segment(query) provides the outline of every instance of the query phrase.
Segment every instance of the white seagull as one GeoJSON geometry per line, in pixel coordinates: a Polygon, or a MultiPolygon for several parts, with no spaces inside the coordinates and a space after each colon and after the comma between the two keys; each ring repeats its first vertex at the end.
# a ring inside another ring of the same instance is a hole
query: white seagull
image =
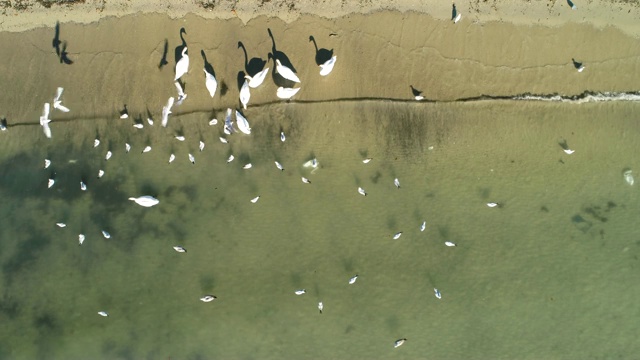
{"type": "Polygon", "coordinates": [[[275,161],[275,164],[277,168],[281,171],[284,171],[284,169],[282,165],[277,161],[275,161]]]}
{"type": "Polygon", "coordinates": [[[276,72],[286,79],[293,81],[300,84],[300,80],[296,74],[289,68],[281,64],[280,60],[276,58],[275,63],[276,61],[276,72]]]}
{"type": "Polygon", "coordinates": [[[195,157],[190,153],[189,152],[188,157],[190,162],[195,165],[195,157]]]}
{"type": "Polygon", "coordinates": [[[57,225],[57,226],[61,228],[67,227],[66,226],[66,224],[61,222],[55,224],[57,225]]]}
{"type": "Polygon", "coordinates": [[[100,316],[107,317],[109,316],[107,312],[105,311],[99,311],[98,313],[100,316]]]}
{"type": "Polygon", "coordinates": [[[245,75],[245,79],[247,79],[249,87],[254,88],[256,88],[260,86],[263,82],[269,70],[269,68],[267,67],[253,76],[245,75]]]}
{"type": "Polygon", "coordinates": [[[129,153],[131,149],[131,147],[129,143],[125,143],[125,149],[126,153],[129,153]]]}
{"type": "Polygon", "coordinates": [[[364,196],[368,195],[367,194],[363,188],[362,187],[358,187],[358,193],[364,196]]]}
{"type": "Polygon", "coordinates": [[[295,293],[295,295],[302,295],[306,293],[306,290],[304,289],[299,289],[301,290],[297,290],[293,293],[295,293]]]}
{"type": "Polygon", "coordinates": [[[425,231],[426,227],[426,221],[423,221],[423,222],[420,227],[420,231],[423,232],[425,231]]]}
{"type": "Polygon", "coordinates": [[[328,60],[324,63],[320,65],[320,75],[322,76],[326,76],[331,73],[337,59],[337,56],[334,55],[328,60]]]}
{"type": "Polygon", "coordinates": [[[569,155],[573,154],[575,151],[576,150],[568,149],[563,149],[564,152],[569,155]]]}
{"type": "Polygon", "coordinates": [[[82,245],[85,240],[85,235],[83,234],[79,234],[78,238],[79,242],[79,245],[82,245]]]}
{"type": "Polygon", "coordinates": [[[144,153],[148,152],[152,150],[151,146],[146,146],[142,151],[142,153],[144,153]]]}
{"type": "Polygon", "coordinates": [[[206,87],[209,92],[210,96],[213,98],[217,89],[217,81],[214,75],[209,73],[208,73],[206,69],[204,69],[205,75],[205,83],[206,87]]]}
{"type": "Polygon", "coordinates": [[[449,247],[453,247],[458,246],[454,243],[449,241],[447,241],[446,240],[445,245],[449,247]]]}
{"type": "Polygon", "coordinates": [[[312,183],[311,182],[310,180],[304,177],[301,177],[302,182],[308,184],[312,183]]]}
{"type": "Polygon", "coordinates": [[[169,158],[169,163],[173,162],[175,159],[175,155],[172,153],[169,158]]]}
{"type": "Polygon", "coordinates": [[[227,139],[223,137],[219,137],[220,141],[225,144],[229,143],[228,142],[228,141],[227,139]]]}
{"type": "Polygon", "coordinates": [[[206,295],[202,297],[199,299],[203,302],[210,302],[216,299],[217,297],[213,295],[206,295]]]}
{"type": "Polygon", "coordinates": [[[286,138],[284,133],[282,130],[280,133],[280,140],[283,142],[285,142],[286,138]]]}
{"type": "Polygon", "coordinates": [[[490,202],[486,204],[488,207],[493,208],[499,206],[499,204],[494,202],[490,202]]]}
{"type": "Polygon", "coordinates": [[[105,239],[110,239],[111,237],[110,233],[106,232],[108,231],[102,230],[102,234],[105,239]]]}
{"type": "Polygon", "coordinates": [[[100,140],[96,138],[95,140],[94,138],[94,148],[98,147],[100,144],[100,140]]]}
{"type": "Polygon", "coordinates": [[[167,102],[167,103],[164,107],[163,105],[162,114],[161,124],[163,127],[167,127],[168,122],[168,118],[171,113],[171,109],[174,103],[174,98],[170,97],[167,102]]]}
{"type": "Polygon", "coordinates": [[[394,184],[399,190],[400,186],[400,183],[398,178],[395,178],[394,180],[394,184]]]}
{"type": "Polygon", "coordinates": [[[86,191],[87,189],[87,188],[86,184],[82,181],[80,183],[80,187],[82,191],[86,191]]]}
{"type": "Polygon", "coordinates": [[[260,197],[261,196],[258,196],[250,200],[251,202],[255,204],[256,203],[257,203],[260,197]]]}
{"type": "Polygon", "coordinates": [[[355,283],[358,277],[357,273],[356,275],[355,275],[349,279],[349,282],[348,282],[350,285],[355,283]]]}
{"type": "Polygon", "coordinates": [[[50,178],[48,181],[48,188],[50,188],[54,185],[55,181],[53,178],[50,178]]]}
{"type": "Polygon", "coordinates": [[[104,170],[100,169],[98,172],[98,178],[102,178],[104,175],[104,170]]]}
{"type": "Polygon", "coordinates": [[[212,126],[217,125],[218,121],[218,120],[214,118],[215,119],[213,119],[209,121],[209,125],[212,126]]]}
{"type": "Polygon", "coordinates": [[[394,342],[394,348],[397,348],[403,345],[407,340],[408,339],[405,338],[397,340],[394,342]]]}
{"type": "Polygon", "coordinates": [[[173,246],[173,249],[177,252],[182,253],[186,253],[187,251],[184,247],[180,246],[173,246]]]}
{"type": "Polygon", "coordinates": [[[246,111],[247,105],[250,99],[250,88],[247,80],[245,78],[245,80],[240,90],[239,95],[240,102],[242,103],[243,107],[246,111]]]}
{"type": "Polygon", "coordinates": [[[176,135],[175,138],[176,139],[179,141],[183,142],[187,139],[182,135],[176,135]]]}
{"type": "Polygon", "coordinates": [[[246,169],[250,169],[252,168],[252,164],[250,163],[248,163],[244,165],[243,168],[243,169],[248,170],[246,169]]]}
{"type": "Polygon", "coordinates": [[[189,57],[187,53],[187,47],[185,46],[182,51],[181,56],[181,57],[176,64],[175,71],[175,76],[174,81],[179,79],[180,78],[185,74],[188,72],[189,62],[189,57]]]}
{"type": "Polygon", "coordinates": [[[70,110],[66,107],[61,104],[61,100],[60,99],[64,89],[62,87],[58,87],[56,93],[56,95],[53,100],[53,107],[63,112],[69,112],[70,110]]]}
{"type": "Polygon", "coordinates": [[[111,151],[107,151],[106,155],[105,156],[105,160],[109,160],[112,156],[112,152],[111,151]]]}
{"type": "Polygon", "coordinates": [[[289,99],[295,95],[300,89],[300,87],[296,88],[290,88],[278,87],[276,94],[278,98],[283,99],[289,99]]]}
{"type": "Polygon", "coordinates": [[[393,240],[396,240],[400,238],[402,234],[402,231],[399,232],[393,235],[393,240]]]}
{"type": "Polygon", "coordinates": [[[199,151],[203,152],[201,151],[203,151],[205,147],[205,143],[202,141],[200,141],[199,144],[199,151]]]}
{"type": "Polygon", "coordinates": [[[364,164],[368,164],[372,159],[373,158],[365,158],[367,159],[363,159],[362,161],[364,164]]]}
{"type": "Polygon", "coordinates": [[[323,307],[323,302],[319,302],[318,304],[318,308],[321,315],[322,314],[324,306],[323,307]]]}
{"type": "Polygon", "coordinates": [[[130,197],[129,200],[133,201],[140,205],[144,207],[151,207],[157,205],[159,202],[159,200],[151,196],[147,195],[143,196],[141,196],[136,198],[134,197],[130,197]]]}
{"type": "Polygon", "coordinates": [[[251,129],[249,124],[247,120],[240,112],[236,110],[235,115],[236,113],[236,124],[239,130],[244,133],[248,135],[252,134],[251,133],[251,129]]]}
{"type": "Polygon", "coordinates": [[[43,131],[44,133],[47,138],[51,138],[52,136],[51,130],[48,123],[52,121],[49,118],[50,105],[49,103],[45,103],[42,115],[39,120],[41,127],[42,125],[43,131]]]}
{"type": "Polygon", "coordinates": [[[234,155],[231,154],[228,158],[227,161],[227,163],[229,163],[233,161],[234,159],[234,155]]]}
{"type": "Polygon", "coordinates": [[[44,169],[46,169],[51,165],[51,161],[49,159],[45,159],[44,163],[45,161],[44,169]]]}
{"type": "Polygon", "coordinates": [[[440,291],[436,288],[434,288],[434,293],[436,297],[436,298],[441,299],[442,296],[441,295],[440,291]]]}
{"type": "Polygon", "coordinates": [[[187,98],[187,94],[184,92],[182,87],[179,81],[175,81],[174,84],[177,90],[178,94],[177,101],[176,99],[175,103],[177,106],[181,105],[183,101],[187,98]]]}

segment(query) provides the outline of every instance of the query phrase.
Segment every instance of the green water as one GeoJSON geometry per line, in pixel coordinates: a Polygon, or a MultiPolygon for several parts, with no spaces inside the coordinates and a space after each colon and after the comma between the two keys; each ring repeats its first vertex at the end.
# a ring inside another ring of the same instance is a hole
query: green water
{"type": "Polygon", "coordinates": [[[621,173],[629,167],[640,177],[638,103],[563,104],[517,101],[426,104],[410,102],[356,101],[318,104],[278,104],[253,107],[246,112],[254,133],[231,135],[229,144],[220,143],[221,125],[209,126],[210,113],[198,112],[172,118],[171,124],[188,138],[184,143],[173,139],[174,133],[158,126],[135,130],[129,121],[106,119],[52,124],[53,140],[45,140],[38,125],[13,127],[1,134],[0,177],[0,267],[0,357],[10,359],[54,358],[61,359],[202,359],[225,358],[260,359],[399,358],[476,359],[631,358],[640,350],[636,337],[639,288],[636,281],[640,240],[638,183],[629,187],[621,173]],[[126,198],[148,194],[158,197],[160,205],[143,209],[126,198]],[[321,165],[313,174],[301,164],[315,156],[321,165]],[[564,140],[576,153],[567,156],[559,144],[564,140]],[[198,299],[209,293],[218,298],[207,304],[198,299]],[[47,190],[47,179],[55,172],[56,184],[47,190]],[[189,251],[181,255],[171,248],[180,244],[189,251]],[[394,340],[408,338],[403,346],[394,350],[394,340]],[[189,151],[197,157],[195,166],[186,159],[189,151]],[[287,135],[286,143],[278,140],[281,127],[287,135]],[[78,233],[86,234],[84,245],[78,246],[78,233]],[[369,193],[365,198],[356,192],[359,185],[369,193]],[[283,173],[275,168],[274,159],[284,164],[283,173]],[[44,158],[52,159],[51,168],[43,169],[44,158]],[[113,236],[106,241],[99,232],[104,229],[113,236]],[[169,153],[176,152],[176,162],[168,164],[169,153]],[[303,287],[308,293],[298,297],[293,292],[303,287]],[[124,142],[132,143],[131,153],[125,154],[124,142]],[[145,145],[153,145],[152,152],[140,154],[145,145]],[[98,148],[92,146],[96,135],[103,141],[98,148]],[[207,144],[203,152],[197,151],[200,139],[207,144]],[[488,208],[486,202],[499,202],[502,207],[488,208]],[[353,286],[347,282],[356,273],[360,276],[353,286]],[[106,171],[103,179],[96,179],[98,168],[106,171]],[[87,182],[87,192],[80,191],[80,180],[87,182]],[[458,247],[445,247],[444,241],[454,241],[458,247]],[[441,290],[442,299],[435,298],[433,288],[441,290]],[[319,301],[324,303],[323,315],[316,309],[319,301]],[[302,184],[301,176],[309,177],[311,184],[302,184]],[[425,232],[418,230],[423,220],[427,223],[425,232]],[[114,157],[103,160],[109,148],[114,157]],[[229,153],[237,158],[227,165],[229,153]],[[401,189],[392,184],[397,176],[401,189]],[[391,240],[401,230],[402,238],[391,240]]]}

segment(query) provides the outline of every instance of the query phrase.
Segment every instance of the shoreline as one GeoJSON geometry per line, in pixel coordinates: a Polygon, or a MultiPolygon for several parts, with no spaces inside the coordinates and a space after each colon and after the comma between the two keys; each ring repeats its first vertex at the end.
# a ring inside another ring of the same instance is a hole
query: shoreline
{"type": "MultiPolygon", "coordinates": [[[[252,20],[263,16],[278,18],[286,23],[290,23],[309,15],[316,16],[327,19],[336,19],[355,14],[368,14],[385,11],[396,11],[409,15],[413,13],[429,15],[437,20],[451,20],[452,2],[431,2],[426,4],[418,0],[400,0],[384,4],[369,2],[365,0],[355,1],[327,0],[321,2],[284,0],[237,1],[211,0],[197,1],[192,3],[182,2],[178,3],[167,0],[151,0],[132,2],[127,0],[99,1],[58,5],[51,1],[23,0],[14,5],[10,2],[0,3],[0,31],[20,32],[44,26],[53,27],[57,21],[64,23],[90,24],[109,17],[121,17],[133,14],[165,14],[172,19],[179,19],[191,14],[207,19],[230,19],[236,17],[246,25],[252,20]]],[[[636,38],[640,38],[640,4],[620,1],[605,1],[599,0],[584,4],[574,1],[578,9],[572,10],[566,1],[561,0],[525,2],[514,3],[507,0],[492,0],[494,1],[457,2],[457,11],[462,14],[462,22],[481,24],[494,22],[509,23],[517,25],[535,25],[547,27],[557,27],[570,23],[581,24],[589,24],[601,30],[611,26],[636,38]]]]}

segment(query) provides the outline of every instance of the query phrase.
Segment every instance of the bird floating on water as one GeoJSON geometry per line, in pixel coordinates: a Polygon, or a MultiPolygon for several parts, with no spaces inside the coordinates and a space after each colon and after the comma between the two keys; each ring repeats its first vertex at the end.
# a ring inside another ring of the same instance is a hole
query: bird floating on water
{"type": "Polygon", "coordinates": [[[152,150],[151,146],[146,146],[142,151],[142,153],[146,153],[152,150]]]}
{"type": "Polygon", "coordinates": [[[228,140],[227,139],[223,137],[219,137],[220,141],[225,144],[228,144],[228,140]]]}
{"type": "Polygon", "coordinates": [[[280,140],[283,142],[285,142],[286,138],[284,133],[282,130],[280,133],[280,140]]]}
{"type": "Polygon", "coordinates": [[[102,178],[103,177],[105,172],[103,171],[105,170],[100,169],[98,172],[98,178],[102,178]]]}
{"type": "Polygon", "coordinates": [[[250,163],[248,163],[244,165],[243,168],[243,169],[248,170],[246,169],[250,169],[252,168],[252,164],[250,163]]]}
{"type": "Polygon", "coordinates": [[[190,153],[189,152],[188,157],[190,162],[195,165],[195,157],[190,153]]]}
{"type": "Polygon", "coordinates": [[[254,75],[254,76],[245,75],[245,79],[249,80],[248,81],[248,86],[252,88],[256,88],[260,86],[263,82],[269,70],[268,66],[262,70],[254,75]]]}
{"type": "Polygon", "coordinates": [[[236,110],[235,115],[236,113],[236,124],[239,130],[244,133],[248,135],[252,134],[251,133],[251,129],[249,123],[245,117],[238,111],[236,110]]]}
{"type": "Polygon", "coordinates": [[[45,166],[44,164],[44,169],[46,169],[51,165],[51,161],[49,159],[45,159],[44,162],[45,166]]]}
{"type": "Polygon", "coordinates": [[[181,105],[183,101],[187,98],[187,94],[184,92],[182,87],[179,81],[175,81],[174,84],[177,90],[178,94],[178,96],[175,102],[175,103],[177,106],[181,105]]]}
{"type": "Polygon", "coordinates": [[[321,315],[323,312],[323,307],[324,309],[323,302],[319,302],[318,304],[318,308],[321,315]]]}
{"type": "Polygon", "coordinates": [[[100,316],[107,317],[109,316],[107,312],[105,311],[99,311],[98,313],[100,316]]]}
{"type": "Polygon", "coordinates": [[[403,345],[407,340],[408,339],[405,338],[397,340],[394,342],[394,348],[397,348],[403,345]]]}
{"type": "Polygon", "coordinates": [[[187,251],[184,247],[180,246],[173,246],[173,249],[177,252],[182,253],[186,253],[187,251]]]}
{"type": "Polygon", "coordinates": [[[245,110],[247,109],[247,105],[250,100],[250,88],[248,82],[246,79],[241,87],[239,94],[239,98],[242,105],[245,110]]]}
{"type": "Polygon", "coordinates": [[[337,59],[337,56],[334,55],[328,60],[324,63],[319,65],[320,69],[320,75],[322,76],[326,76],[330,74],[333,69],[334,66],[337,59]]]}
{"type": "Polygon", "coordinates": [[[436,298],[441,299],[442,296],[441,295],[440,291],[436,288],[434,288],[434,293],[436,297],[436,298]]]}
{"type": "Polygon", "coordinates": [[[302,182],[308,184],[312,183],[311,182],[310,180],[304,177],[301,177],[302,182]]]}
{"type": "Polygon", "coordinates": [[[218,120],[214,118],[215,119],[213,119],[209,121],[209,125],[212,126],[217,125],[218,121],[218,120]]]}
{"type": "Polygon", "coordinates": [[[147,195],[143,196],[141,196],[136,198],[134,197],[130,197],[129,200],[133,201],[140,205],[144,207],[151,207],[157,205],[159,202],[159,200],[151,196],[147,195]]]}
{"type": "Polygon", "coordinates": [[[563,149],[564,152],[569,155],[573,154],[575,151],[576,150],[568,149],[563,149]]]}
{"type": "Polygon", "coordinates": [[[205,143],[203,141],[199,141],[199,151],[201,152],[203,151],[205,147],[205,143]]]}
{"type": "Polygon", "coordinates": [[[169,158],[168,164],[169,163],[170,163],[174,161],[175,159],[175,155],[172,153],[169,158]]]}
{"type": "Polygon", "coordinates": [[[111,151],[107,151],[106,155],[105,156],[105,160],[109,160],[112,156],[112,152],[111,151]]]}
{"type": "Polygon", "coordinates": [[[349,279],[348,284],[350,284],[350,285],[355,283],[357,280],[358,276],[357,274],[355,275],[349,279]]]}
{"type": "Polygon", "coordinates": [[[423,221],[420,227],[420,231],[423,232],[425,231],[426,227],[426,221],[423,221]]]}
{"type": "Polygon", "coordinates": [[[86,184],[82,181],[80,183],[80,187],[82,191],[86,191],[87,189],[87,188],[86,184]]]}
{"type": "Polygon", "coordinates": [[[396,240],[400,238],[402,234],[402,231],[400,231],[393,235],[393,240],[396,240]]]}
{"type": "Polygon", "coordinates": [[[284,171],[284,169],[282,165],[277,161],[275,161],[275,164],[277,168],[281,171],[284,171]]]}
{"type": "Polygon", "coordinates": [[[83,234],[79,234],[78,238],[79,242],[79,245],[82,245],[85,240],[85,235],[83,234]]]}
{"type": "Polygon", "coordinates": [[[206,295],[202,297],[199,299],[203,302],[210,302],[216,299],[217,299],[217,297],[213,295],[206,295]]]}
{"type": "Polygon", "coordinates": [[[623,170],[623,177],[626,183],[631,186],[634,185],[635,181],[634,176],[633,178],[632,170],[628,169],[627,168],[624,172],[623,170]]]}
{"type": "Polygon", "coordinates": [[[100,144],[100,140],[96,138],[95,140],[94,138],[94,148],[98,147],[100,144]]]}
{"type": "Polygon", "coordinates": [[[63,106],[60,99],[64,89],[62,87],[58,87],[56,93],[56,95],[53,100],[53,107],[63,112],[68,112],[70,111],[67,107],[63,106]]]}
{"type": "Polygon", "coordinates": [[[111,237],[110,233],[104,230],[102,230],[102,234],[105,239],[110,239],[111,237]]]}
{"type": "Polygon", "coordinates": [[[364,196],[368,195],[367,194],[363,188],[362,187],[358,187],[358,193],[364,196]]]}
{"type": "Polygon", "coordinates": [[[175,101],[173,97],[170,97],[167,102],[167,103],[162,109],[162,115],[161,124],[163,127],[167,127],[168,122],[168,118],[171,113],[171,109],[175,101]]]}
{"type": "Polygon", "coordinates": [[[41,117],[40,115],[39,122],[42,127],[44,133],[47,138],[51,138],[52,136],[51,130],[49,124],[51,121],[49,118],[50,104],[45,102],[42,115],[41,117]]]}
{"type": "Polygon", "coordinates": [[[55,224],[57,225],[57,226],[61,228],[67,227],[66,226],[66,224],[61,222],[55,224]]]}
{"type": "Polygon", "coordinates": [[[227,160],[227,163],[229,163],[233,161],[234,159],[234,155],[230,155],[227,160]]]}
{"type": "Polygon", "coordinates": [[[362,161],[364,164],[368,164],[371,160],[372,162],[372,158],[365,158],[367,159],[363,159],[362,161]]]}
{"type": "Polygon", "coordinates": [[[129,143],[125,143],[125,149],[126,153],[129,153],[131,149],[131,147],[129,143]]]}
{"type": "Polygon", "coordinates": [[[295,295],[302,295],[306,293],[306,290],[304,289],[299,289],[301,290],[297,290],[293,293],[295,293],[295,295]]]}
{"type": "Polygon", "coordinates": [[[175,136],[175,140],[176,139],[179,141],[183,142],[187,139],[182,135],[179,135],[175,136]]]}
{"type": "Polygon", "coordinates": [[[278,98],[283,99],[289,99],[295,95],[301,89],[300,87],[296,88],[290,88],[278,87],[277,90],[276,94],[278,98]]]}
{"type": "Polygon", "coordinates": [[[154,123],[154,122],[152,118],[150,117],[148,117],[147,120],[148,123],[151,127],[154,123]]]}
{"type": "Polygon", "coordinates": [[[499,204],[494,202],[490,202],[486,204],[487,206],[491,208],[498,207],[499,205],[499,204]]]}
{"type": "Polygon", "coordinates": [[[275,59],[276,67],[276,72],[278,73],[284,78],[291,81],[298,83],[300,83],[300,79],[298,77],[291,69],[286,66],[282,65],[279,59],[275,59]]]}
{"type": "Polygon", "coordinates": [[[255,204],[256,203],[257,203],[260,197],[261,196],[258,196],[250,200],[251,202],[255,204]]]}
{"type": "Polygon", "coordinates": [[[394,180],[394,184],[399,190],[400,186],[400,183],[398,178],[395,178],[394,180]]]}
{"type": "Polygon", "coordinates": [[[185,45],[181,53],[181,57],[176,64],[175,71],[176,72],[175,76],[174,81],[179,79],[185,74],[188,72],[189,62],[189,57],[187,53],[188,49],[185,45]]]}
{"type": "Polygon", "coordinates": [[[55,181],[53,178],[49,178],[48,183],[48,188],[50,188],[54,185],[55,181]]]}
{"type": "Polygon", "coordinates": [[[446,240],[445,245],[449,247],[453,247],[458,246],[454,243],[449,241],[447,241],[446,240]]]}

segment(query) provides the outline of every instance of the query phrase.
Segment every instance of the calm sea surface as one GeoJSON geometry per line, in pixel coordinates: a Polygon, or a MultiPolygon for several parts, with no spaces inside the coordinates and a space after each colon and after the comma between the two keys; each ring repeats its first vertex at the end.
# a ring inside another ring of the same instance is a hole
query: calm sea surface
{"type": "MultiPolygon", "coordinates": [[[[606,71],[634,68],[633,46],[598,62],[596,56],[612,54],[597,47],[585,73],[575,72],[559,36],[553,39],[561,54],[531,45],[516,51],[489,52],[472,40],[450,55],[449,35],[464,38],[464,27],[429,23],[443,33],[442,39],[404,29],[401,25],[422,26],[422,17],[397,13],[378,17],[395,26],[390,33],[370,21],[364,31],[343,30],[336,20],[301,21],[292,25],[261,18],[243,28],[239,21],[173,20],[159,16],[108,19],[90,26],[63,24],[59,37],[68,42],[73,65],[60,64],[51,45],[53,27],[17,34],[0,33],[4,59],[0,64],[0,112],[11,126],[0,134],[0,359],[627,359],[638,356],[640,217],[640,101],[622,101],[580,103],[505,99],[527,91],[543,95],[567,88],[598,91],[626,91],[636,72],[613,78],[606,71]],[[292,102],[277,101],[271,75],[253,95],[245,113],[253,133],[224,136],[222,124],[227,107],[237,103],[236,73],[244,68],[238,40],[245,41],[249,57],[266,58],[275,43],[297,64],[304,85],[292,102]],[[168,128],[160,127],[160,108],[175,91],[173,84],[174,48],[179,45],[178,28],[187,25],[192,70],[185,76],[187,100],[173,109],[168,128]],[[53,139],[46,139],[37,121],[44,102],[51,100],[58,85],[65,88],[62,100],[72,112],[51,112],[53,139]],[[308,33],[316,34],[320,47],[335,48],[338,58],[334,72],[326,78],[318,76],[308,33]],[[427,98],[452,99],[480,94],[504,96],[504,100],[421,102],[412,100],[408,84],[424,89],[427,98]],[[212,100],[204,88],[201,48],[219,75],[219,94],[212,100]],[[145,209],[127,198],[151,194],[161,203],[145,209]],[[169,39],[167,67],[158,71],[165,38],[169,39]],[[130,119],[117,119],[123,104],[128,104],[130,119]],[[630,186],[622,174],[630,170],[636,181],[630,186]],[[214,302],[199,301],[204,295],[216,295],[214,302]],[[147,111],[156,119],[152,127],[146,122],[147,111]],[[315,157],[317,169],[302,166],[315,157]],[[407,338],[403,346],[394,349],[395,340],[407,338]],[[143,129],[133,128],[134,121],[145,123],[143,129]],[[184,246],[186,253],[175,252],[173,246],[184,246]]],[[[519,34],[540,45],[549,29],[528,29],[519,34]]],[[[614,44],[617,35],[611,31],[597,35],[601,44],[614,44]]],[[[338,21],[358,29],[348,16],[338,21]]],[[[477,28],[489,31],[504,25],[495,24],[477,28]]]]}
{"type": "Polygon", "coordinates": [[[4,132],[0,168],[1,267],[0,346],[2,358],[152,358],[531,358],[629,358],[640,349],[634,337],[639,313],[637,276],[640,239],[638,183],[630,187],[622,178],[625,168],[640,174],[639,104],[630,102],[569,104],[517,101],[433,104],[409,102],[359,101],[316,104],[276,104],[247,110],[253,134],[232,134],[227,145],[219,142],[222,126],[208,126],[208,114],[194,114],[170,120],[179,122],[187,141],[178,142],[168,130],[157,126],[133,129],[129,120],[91,120],[80,124],[52,122],[53,140],[46,140],[37,125],[16,127],[4,132]],[[153,208],[139,207],[128,196],[155,195],[161,203],[153,208]],[[301,164],[316,157],[320,166],[313,172],[301,164]],[[209,293],[218,298],[207,304],[198,299],[209,293]],[[394,340],[407,338],[404,346],[394,350],[394,340]],[[47,190],[47,179],[53,175],[56,185],[47,190]],[[77,245],[79,233],[87,235],[83,245],[77,245]],[[43,170],[44,158],[51,159],[51,168],[43,170]],[[187,253],[173,251],[175,245],[185,246],[187,253]],[[281,128],[288,137],[284,143],[278,138],[281,128]],[[153,145],[151,153],[140,153],[145,145],[153,145]],[[350,286],[347,280],[358,273],[358,281],[350,286]],[[177,154],[176,162],[168,164],[170,152],[177,154]],[[197,150],[200,139],[207,144],[203,152],[197,150]],[[561,143],[576,151],[565,155],[561,143]],[[109,161],[103,160],[108,149],[114,153],[109,161]],[[440,289],[442,300],[434,297],[434,288],[440,289]],[[112,234],[108,240],[101,236],[101,229],[112,234]],[[320,300],[325,306],[321,315],[316,306],[320,300]],[[285,171],[276,169],[274,160],[283,164],[285,171]],[[489,209],[487,202],[497,202],[501,206],[489,209]],[[296,289],[306,289],[305,295],[295,296],[296,289]],[[97,179],[98,169],[104,169],[105,177],[97,179]],[[186,156],[195,154],[195,166],[186,156]],[[93,148],[96,135],[102,144],[93,148]],[[125,141],[133,147],[125,154],[125,141]],[[81,192],[81,179],[89,188],[81,192]],[[368,196],[357,194],[361,186],[368,196]]]}

